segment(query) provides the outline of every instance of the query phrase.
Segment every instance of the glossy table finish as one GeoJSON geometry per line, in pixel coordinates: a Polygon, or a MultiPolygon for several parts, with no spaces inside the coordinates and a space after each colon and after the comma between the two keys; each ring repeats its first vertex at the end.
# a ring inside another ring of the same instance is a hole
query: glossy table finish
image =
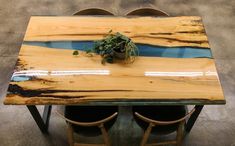
{"type": "Polygon", "coordinates": [[[62,104],[66,105],[77,104],[84,104],[107,105],[113,104],[120,105],[153,105],[166,104],[170,105],[177,104],[198,104],[202,105],[209,104],[224,104],[225,101],[215,66],[214,60],[211,54],[206,34],[200,17],[171,17],[167,18],[139,17],[126,18],[120,17],[85,17],[31,17],[19,55],[15,70],[12,77],[4,104],[28,105],[53,104],[62,104]],[[102,39],[110,30],[124,34],[132,39],[137,45],[139,49],[139,55],[133,64],[123,64],[119,62],[112,64],[101,64],[101,58],[97,54],[90,58],[84,51],[92,45],[94,40],[102,39]],[[72,56],[73,50],[79,50],[79,56],[72,56]]]}

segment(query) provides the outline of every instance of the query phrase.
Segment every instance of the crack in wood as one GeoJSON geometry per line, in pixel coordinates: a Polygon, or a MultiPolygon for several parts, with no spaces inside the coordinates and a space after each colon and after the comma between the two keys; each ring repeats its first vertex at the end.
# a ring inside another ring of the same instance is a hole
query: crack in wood
{"type": "MultiPolygon", "coordinates": [[[[44,95],[47,94],[60,93],[64,93],[81,92],[119,92],[121,91],[130,92],[134,90],[51,90],[41,89],[35,90],[27,89],[23,88],[18,85],[14,84],[10,84],[8,88],[9,96],[13,95],[11,94],[19,95],[23,97],[52,97],[69,98],[75,98],[71,96],[61,95],[44,95]]],[[[75,96],[80,98],[84,97],[88,97],[86,96],[75,96]]]]}
{"type": "Polygon", "coordinates": [[[168,42],[173,41],[175,41],[185,43],[192,43],[199,44],[208,43],[208,40],[182,40],[174,38],[163,37],[153,36],[145,36],[137,35],[139,36],[135,35],[137,36],[132,36],[131,38],[146,37],[152,38],[156,38],[168,40],[168,42]]]}
{"type": "Polygon", "coordinates": [[[25,70],[25,68],[26,70],[25,65],[22,60],[18,58],[16,62],[16,66],[15,64],[16,68],[14,69],[19,70],[25,70]]]}

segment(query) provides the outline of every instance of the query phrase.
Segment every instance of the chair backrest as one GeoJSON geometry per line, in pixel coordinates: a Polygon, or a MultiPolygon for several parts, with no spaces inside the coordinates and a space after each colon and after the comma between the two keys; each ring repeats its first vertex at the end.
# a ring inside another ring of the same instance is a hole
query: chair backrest
{"type": "Polygon", "coordinates": [[[100,125],[105,123],[116,117],[118,114],[118,112],[113,113],[113,114],[106,118],[98,121],[90,122],[80,122],[71,120],[65,117],[61,114],[58,112],[57,111],[58,116],[59,114],[61,118],[62,117],[65,121],[70,123],[71,124],[82,126],[86,127],[95,126],[100,126],[100,125]]]}
{"type": "MultiPolygon", "coordinates": [[[[162,107],[158,108],[163,110],[159,111],[164,113],[164,108],[167,110],[172,111],[172,114],[176,114],[179,113],[179,114],[178,116],[177,114],[177,119],[175,119],[175,115],[168,114],[166,119],[174,119],[174,120],[166,121],[168,120],[161,121],[153,119],[150,118],[152,117],[148,114],[148,111],[142,112],[143,113],[147,113],[147,115],[150,117],[146,117],[142,115],[137,112],[134,112],[135,116],[148,124],[147,128],[145,129],[143,137],[141,141],[141,146],[154,145],[160,145],[175,144],[178,146],[182,144],[183,137],[184,133],[183,135],[184,126],[186,118],[187,118],[192,115],[195,110],[195,108],[193,109],[187,114],[181,110],[183,106],[177,106],[173,108],[170,109],[169,107],[166,106],[166,109],[163,105],[163,109],[162,107]],[[174,140],[167,141],[155,143],[147,143],[150,134],[154,129],[152,128],[158,128],[157,134],[160,134],[160,127],[162,127],[164,126],[171,130],[166,131],[166,129],[164,134],[168,134],[174,131],[177,131],[176,139],[174,140]],[[172,126],[175,125],[177,126],[175,128],[169,127],[172,126]],[[185,116],[179,117],[178,117],[181,114],[185,116]],[[167,109],[168,107],[169,109],[167,109]],[[169,118],[170,116],[171,118],[169,118]],[[174,118],[172,118],[173,116],[174,118]]],[[[158,119],[162,119],[162,115],[158,114],[160,115],[153,115],[152,118],[154,117],[158,119]]],[[[149,110],[150,110],[150,108],[146,109],[149,110]]],[[[153,108],[152,110],[154,110],[153,108]]],[[[139,112],[141,112],[140,110],[139,112]]],[[[166,113],[168,113],[167,111],[166,113]]]]}
{"type": "Polygon", "coordinates": [[[139,8],[134,10],[133,10],[127,13],[126,16],[149,16],[162,17],[166,17],[170,15],[165,12],[161,10],[152,8],[139,8]]]}
{"type": "Polygon", "coordinates": [[[152,123],[154,125],[168,125],[172,124],[179,123],[185,120],[190,116],[192,115],[195,110],[195,108],[192,109],[192,110],[183,117],[179,119],[171,121],[160,121],[151,119],[146,117],[142,115],[137,112],[135,112],[135,115],[142,120],[148,123],[152,123]]]}
{"type": "Polygon", "coordinates": [[[116,112],[118,108],[116,107],[108,107],[111,111],[107,111],[107,107],[93,107],[94,108],[87,106],[66,106],[65,109],[65,116],[64,116],[58,112],[56,113],[60,115],[67,122],[68,128],[68,141],[70,146],[79,145],[86,145],[93,146],[91,145],[98,146],[110,146],[110,141],[108,135],[107,129],[105,124],[108,124],[108,122],[113,121],[112,126],[114,122],[113,120],[117,120],[116,119],[118,113],[116,112]],[[104,139],[105,144],[83,144],[75,142],[73,133],[76,132],[76,125],[79,129],[80,126],[79,133],[85,130],[85,133],[91,133],[85,136],[98,136],[93,132],[97,133],[97,128],[99,129],[104,139]],[[92,117],[92,118],[85,119],[87,114],[90,116],[87,117],[92,117]],[[96,118],[100,119],[97,121],[89,121],[91,120],[98,119],[96,118]],[[81,127],[85,127],[87,129],[82,130],[81,127]],[[89,110],[94,112],[90,112],[90,114],[89,114],[89,110]],[[81,120],[81,122],[79,121],[74,121],[77,120],[81,120]],[[71,120],[71,119],[75,119],[76,120],[71,120]],[[111,113],[111,115],[109,114],[107,113],[111,113]],[[107,116],[104,115],[109,115],[107,116]],[[96,129],[93,128],[95,127],[96,129]]]}
{"type": "Polygon", "coordinates": [[[118,107],[112,106],[107,106],[103,107],[99,106],[66,106],[64,116],[62,115],[60,116],[64,119],[69,123],[70,123],[74,130],[74,132],[81,134],[79,135],[90,136],[97,136],[101,134],[101,132],[99,126],[102,126],[100,125],[105,124],[105,127],[107,130],[111,128],[114,123],[115,123],[118,109],[118,107]]]}
{"type": "Polygon", "coordinates": [[[87,8],[89,9],[84,9],[74,13],[73,15],[115,15],[113,13],[108,11],[104,9],[98,8],[87,8]]]}

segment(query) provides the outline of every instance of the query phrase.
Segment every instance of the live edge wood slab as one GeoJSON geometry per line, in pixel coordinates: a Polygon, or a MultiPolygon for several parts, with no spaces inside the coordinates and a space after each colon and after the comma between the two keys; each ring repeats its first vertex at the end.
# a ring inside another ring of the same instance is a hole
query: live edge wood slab
{"type": "Polygon", "coordinates": [[[209,46],[207,37],[200,17],[169,17],[165,18],[143,17],[94,17],[90,16],[56,17],[41,17],[35,16],[30,19],[29,23],[10,84],[8,89],[8,93],[3,104],[29,105],[52,104],[62,104],[66,105],[77,104],[88,104],[93,103],[102,104],[111,104],[126,103],[126,105],[145,104],[217,104],[225,104],[225,99],[223,94],[213,58],[209,46]],[[130,64],[115,63],[113,64],[101,64],[101,58],[97,55],[90,57],[85,53],[85,48],[91,46],[94,40],[102,39],[111,29],[113,33],[119,32],[131,38],[138,46],[140,53],[134,63],[130,64]],[[79,50],[79,56],[72,56],[73,50],[79,50]]]}

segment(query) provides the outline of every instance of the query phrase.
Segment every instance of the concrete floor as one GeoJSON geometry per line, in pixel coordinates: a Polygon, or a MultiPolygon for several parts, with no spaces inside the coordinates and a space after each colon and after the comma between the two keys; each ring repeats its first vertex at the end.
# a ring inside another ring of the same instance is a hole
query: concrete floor
{"type": "MultiPolygon", "coordinates": [[[[216,63],[219,74],[227,102],[227,105],[209,106],[205,107],[196,124],[189,135],[186,137],[184,145],[191,146],[235,146],[235,76],[233,73],[235,70],[235,42],[231,40],[235,39],[235,27],[234,23],[235,17],[235,1],[226,0],[210,0],[206,1],[202,0],[117,0],[94,0],[90,1],[84,0],[26,0],[22,1],[16,0],[7,0],[9,1],[0,0],[0,90],[0,146],[62,146],[67,145],[66,130],[65,122],[57,116],[54,112],[56,108],[52,112],[49,131],[50,135],[44,135],[40,132],[27,109],[25,106],[4,106],[2,103],[12,71],[26,28],[29,19],[31,15],[70,15],[76,11],[84,8],[93,7],[101,7],[109,10],[119,15],[123,15],[130,10],[140,7],[149,6],[159,8],[167,12],[172,16],[187,15],[197,15],[202,16],[216,63]]],[[[112,131],[116,131],[111,134],[113,140],[113,144],[117,146],[135,146],[139,143],[141,132],[135,124],[125,122],[129,120],[119,119],[119,123],[125,124],[126,128],[119,125],[114,126],[112,131]],[[125,128],[134,129],[127,132],[125,128]],[[129,127],[134,125],[134,127],[130,128],[129,127]]],[[[127,118],[132,118],[125,114],[123,114],[127,118]]],[[[95,141],[101,137],[92,139],[95,141]]]]}

